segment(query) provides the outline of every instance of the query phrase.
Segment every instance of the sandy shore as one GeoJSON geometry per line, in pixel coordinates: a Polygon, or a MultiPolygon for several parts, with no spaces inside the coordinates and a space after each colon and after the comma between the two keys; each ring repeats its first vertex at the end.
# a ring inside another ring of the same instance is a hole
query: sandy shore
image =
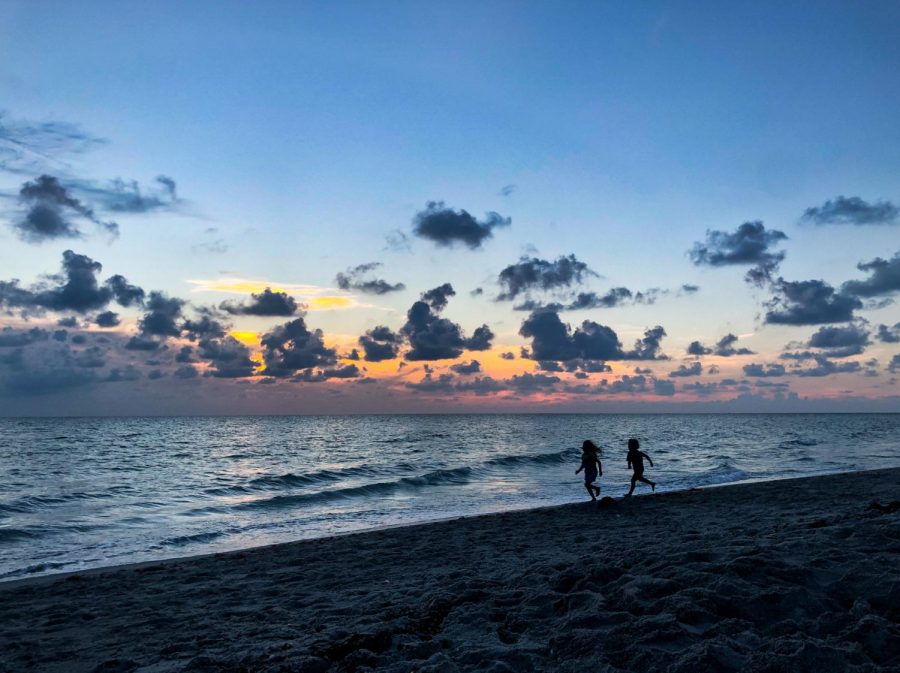
{"type": "Polygon", "coordinates": [[[898,671],[900,660],[900,511],[870,505],[900,500],[900,469],[726,487],[638,498],[599,508],[586,504],[502,514],[287,544],[240,552],[0,584],[0,671],[171,673],[177,671],[592,671],[898,671]]]}

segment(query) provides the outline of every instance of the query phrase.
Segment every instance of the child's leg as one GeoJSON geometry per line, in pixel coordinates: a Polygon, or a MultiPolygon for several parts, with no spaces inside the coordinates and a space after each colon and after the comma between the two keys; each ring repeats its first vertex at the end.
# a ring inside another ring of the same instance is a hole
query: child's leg
{"type": "Polygon", "coordinates": [[[631,480],[631,485],[629,490],[626,496],[631,496],[635,488],[638,477],[636,474],[633,474],[631,480]]]}
{"type": "Polygon", "coordinates": [[[639,479],[639,480],[650,485],[653,490],[654,492],[655,490],[656,483],[652,481],[651,481],[643,476],[642,475],[639,479]]]}
{"type": "Polygon", "coordinates": [[[596,500],[596,498],[594,492],[594,488],[591,483],[587,482],[585,482],[585,486],[592,500],[596,500]]]}

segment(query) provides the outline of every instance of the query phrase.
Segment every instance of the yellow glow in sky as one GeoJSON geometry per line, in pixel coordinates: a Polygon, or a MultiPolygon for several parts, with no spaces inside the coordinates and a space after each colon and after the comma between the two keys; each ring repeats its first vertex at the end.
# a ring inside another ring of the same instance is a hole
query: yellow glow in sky
{"type": "Polygon", "coordinates": [[[259,336],[257,332],[245,331],[231,331],[229,335],[246,346],[251,347],[258,347],[260,344],[259,336]]]}

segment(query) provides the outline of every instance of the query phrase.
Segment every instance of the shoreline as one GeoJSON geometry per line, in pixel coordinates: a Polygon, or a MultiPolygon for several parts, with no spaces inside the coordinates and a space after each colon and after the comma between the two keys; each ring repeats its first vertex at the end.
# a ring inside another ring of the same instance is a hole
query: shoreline
{"type": "Polygon", "coordinates": [[[26,578],[0,583],[0,670],[46,673],[178,673],[192,671],[387,671],[491,671],[662,670],[678,673],[712,670],[882,672],[900,666],[900,502],[900,467],[869,471],[725,485],[636,497],[601,508],[585,502],[456,518],[226,552],[26,578]]]}
{"type": "MultiPolygon", "coordinates": [[[[74,575],[85,576],[101,573],[132,569],[136,570],[149,565],[180,563],[213,557],[263,551],[281,547],[367,534],[437,525],[455,521],[495,517],[507,514],[518,514],[592,505],[589,500],[509,509],[468,515],[453,515],[420,521],[389,524],[323,535],[271,543],[222,551],[216,551],[107,565],[61,572],[30,575],[9,579],[0,579],[0,591],[13,584],[25,584],[33,582],[61,580],[74,575]]],[[[880,468],[858,471],[826,471],[800,476],[744,479],[740,481],[708,484],[655,493],[636,493],[632,499],[661,498],[699,491],[778,482],[790,482],[829,476],[865,474],[895,470],[900,474],[900,466],[892,468],[880,468]]],[[[621,496],[612,496],[616,503],[624,502],[625,498],[621,496]]]]}

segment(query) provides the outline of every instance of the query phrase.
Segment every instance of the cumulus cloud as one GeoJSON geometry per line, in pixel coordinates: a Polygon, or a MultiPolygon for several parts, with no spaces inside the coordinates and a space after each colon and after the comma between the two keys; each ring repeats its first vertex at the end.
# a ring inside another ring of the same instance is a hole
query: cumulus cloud
{"type": "Polygon", "coordinates": [[[675,370],[669,372],[669,377],[690,377],[702,375],[702,365],[699,361],[695,361],[688,365],[682,364],[675,370]]]}
{"type": "Polygon", "coordinates": [[[867,298],[887,295],[900,291],[900,251],[888,260],[879,257],[867,262],[858,263],[857,269],[871,273],[868,279],[860,281],[846,281],[841,288],[841,292],[848,295],[867,298]]]}
{"type": "Polygon", "coordinates": [[[154,291],[149,294],[145,305],[146,311],[137,324],[143,336],[175,337],[180,336],[181,330],[177,322],[181,317],[185,301],[181,299],[167,296],[164,292],[154,291]]]}
{"type": "Polygon", "coordinates": [[[208,309],[198,309],[198,317],[186,319],[181,325],[181,329],[185,336],[192,341],[208,338],[220,338],[225,336],[228,326],[222,322],[215,316],[214,312],[208,309]]]}
{"type": "Polygon", "coordinates": [[[107,328],[115,327],[120,324],[120,320],[118,314],[112,311],[106,311],[98,314],[94,319],[96,325],[100,327],[107,328]]]}
{"type": "Polygon", "coordinates": [[[745,376],[752,377],[780,377],[786,375],[786,371],[784,366],[780,364],[758,364],[754,363],[752,364],[744,365],[743,369],[745,376]]]}
{"type": "Polygon", "coordinates": [[[481,222],[464,210],[454,210],[445,206],[443,201],[429,201],[425,209],[417,213],[413,219],[413,234],[433,242],[439,246],[449,247],[460,243],[472,249],[480,248],[486,240],[492,237],[495,229],[511,225],[511,218],[502,216],[495,212],[488,212],[481,222]]]}
{"type": "Polygon", "coordinates": [[[364,360],[371,362],[377,362],[394,359],[398,356],[399,348],[402,342],[402,336],[385,326],[377,326],[359,337],[358,341],[364,352],[364,360]]]}
{"type": "Polygon", "coordinates": [[[227,313],[234,315],[279,316],[291,316],[301,312],[301,308],[293,298],[285,292],[273,291],[268,287],[261,293],[251,293],[251,301],[242,303],[230,301],[222,302],[219,308],[227,313]]]}
{"type": "Polygon", "coordinates": [[[445,283],[421,294],[421,300],[429,305],[434,311],[441,311],[447,306],[450,297],[455,296],[456,292],[450,283],[445,283]]]}
{"type": "Polygon", "coordinates": [[[570,288],[574,285],[579,285],[588,277],[597,275],[585,263],[578,260],[573,253],[567,256],[561,256],[553,261],[536,258],[523,257],[516,263],[508,266],[501,271],[498,277],[501,293],[497,296],[498,301],[514,300],[521,295],[536,291],[554,291],[570,288]]]}
{"type": "Polygon", "coordinates": [[[878,340],[884,343],[900,343],[900,321],[892,326],[890,326],[883,324],[878,325],[877,332],[877,336],[878,340]]]}
{"type": "Polygon", "coordinates": [[[482,371],[480,362],[476,360],[472,360],[467,363],[458,363],[450,366],[450,369],[456,373],[462,375],[470,375],[478,373],[482,371]]]}
{"type": "Polygon", "coordinates": [[[578,293],[573,301],[564,308],[567,310],[576,310],[600,308],[611,308],[631,301],[633,297],[633,293],[627,288],[623,287],[616,287],[609,290],[604,294],[600,295],[594,292],[586,292],[578,293]]]}
{"type": "Polygon", "coordinates": [[[823,350],[827,356],[841,358],[861,354],[870,343],[870,335],[867,329],[862,325],[849,325],[844,327],[824,326],[812,335],[806,345],[810,348],[815,348],[823,350]]]}
{"type": "Polygon", "coordinates": [[[761,221],[750,221],[742,224],[733,232],[707,230],[705,243],[697,242],[688,254],[695,265],[717,267],[735,265],[752,267],[746,274],[746,280],[758,286],[772,279],[773,274],[785,257],[784,251],[772,252],[771,248],[787,238],[786,234],[777,230],[767,230],[761,221]]]}
{"type": "Polygon", "coordinates": [[[897,224],[900,211],[897,206],[888,201],[879,201],[870,203],[857,196],[853,197],[838,196],[832,200],[828,200],[821,206],[808,208],[801,218],[819,225],[838,224],[864,225],[897,224]]]}
{"type": "Polygon", "coordinates": [[[816,363],[815,367],[804,369],[798,369],[791,371],[792,375],[803,377],[822,377],[840,373],[859,372],[862,368],[861,364],[855,361],[836,363],[830,360],[824,355],[817,355],[812,356],[816,363]]]}
{"type": "Polygon", "coordinates": [[[210,363],[211,367],[207,370],[206,375],[219,378],[242,378],[252,376],[257,365],[250,358],[250,352],[247,346],[230,336],[216,338],[208,337],[200,339],[198,346],[199,356],[210,363]]]}
{"type": "Polygon", "coordinates": [[[659,326],[646,330],[643,338],[636,340],[633,350],[625,351],[615,331],[608,327],[586,319],[573,331],[570,326],[562,322],[557,312],[546,310],[533,312],[521,325],[519,335],[532,340],[529,358],[540,361],[565,361],[577,359],[601,361],[614,360],[644,360],[667,359],[660,351],[660,343],[665,334],[665,330],[659,326]]]}
{"type": "Polygon", "coordinates": [[[755,353],[747,348],[735,348],[734,345],[739,340],[736,335],[729,333],[723,337],[712,347],[706,347],[698,341],[694,341],[690,343],[687,349],[688,354],[698,356],[711,354],[723,357],[728,357],[742,355],[751,355],[755,353]]]}
{"type": "Polygon", "coordinates": [[[337,363],[336,349],[327,348],[324,343],[324,335],[320,329],[309,330],[302,317],[276,327],[261,338],[265,368],[262,373],[267,376],[282,377],[293,375],[298,371],[315,367],[329,367],[337,363]]]}
{"type": "Polygon", "coordinates": [[[365,276],[383,264],[376,262],[372,262],[349,268],[344,272],[338,273],[336,277],[336,282],[339,288],[346,291],[355,290],[365,293],[380,295],[403,290],[406,286],[400,282],[392,284],[382,279],[372,278],[365,278],[365,276]]]}
{"type": "Polygon", "coordinates": [[[860,299],[845,292],[839,292],[823,280],[789,281],[780,278],[774,283],[775,295],[766,305],[765,322],[772,324],[805,325],[845,322],[851,321],[854,316],[854,310],[863,308],[860,299]]]}
{"type": "Polygon", "coordinates": [[[54,176],[42,175],[35,179],[23,184],[19,193],[19,199],[25,210],[21,216],[13,221],[13,227],[23,240],[30,243],[38,243],[59,238],[77,238],[83,235],[78,226],[78,220],[88,220],[113,236],[118,235],[118,224],[100,220],[92,209],[73,196],[54,176]]]}
{"type": "Polygon", "coordinates": [[[404,357],[410,361],[454,359],[460,356],[464,350],[488,350],[494,335],[486,324],[477,329],[471,338],[465,338],[461,326],[437,314],[447,305],[447,298],[455,293],[448,283],[422,294],[422,300],[414,303],[407,313],[407,321],[399,332],[407,341],[409,348],[404,357]]]}

